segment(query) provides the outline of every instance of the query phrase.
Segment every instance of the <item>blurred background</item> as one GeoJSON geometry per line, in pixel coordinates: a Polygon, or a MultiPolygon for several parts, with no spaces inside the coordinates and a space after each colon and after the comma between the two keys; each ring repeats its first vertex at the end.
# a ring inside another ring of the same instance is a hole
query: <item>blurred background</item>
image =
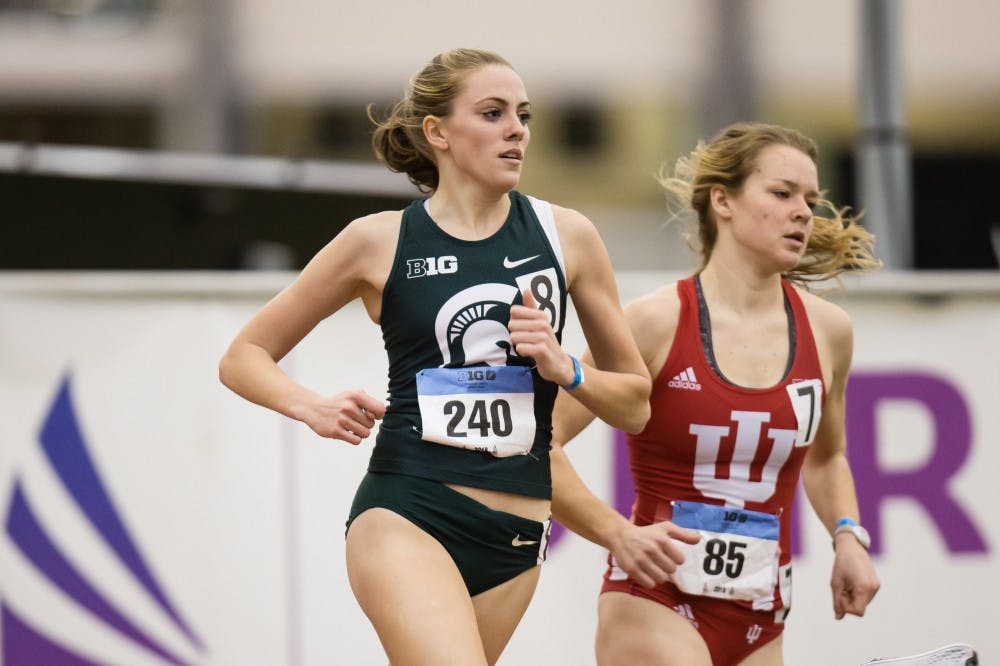
{"type": "MultiPolygon", "coordinates": [[[[305,426],[248,403],[218,384],[217,362],[240,327],[351,219],[376,210],[401,207],[418,194],[404,176],[386,171],[371,155],[367,105],[383,108],[400,97],[410,76],[439,51],[461,46],[496,49],[520,71],[533,104],[532,137],[520,190],[584,212],[597,224],[611,253],[623,302],[634,299],[695,267],[676,224],[668,224],[655,172],[731,121],[749,119],[790,125],[817,139],[821,149],[820,181],[832,201],[864,211],[887,269],[846,283],[834,297],[855,322],[855,354],[847,403],[848,451],[883,588],[864,619],[833,620],[828,585],[832,555],[828,533],[801,498],[794,512],[795,597],[784,644],[787,665],[849,666],[959,641],[973,642],[986,664],[999,660],[995,602],[1000,596],[996,478],[1000,424],[1000,214],[992,196],[1000,186],[1000,7],[996,0],[509,0],[501,4],[448,0],[384,3],[325,0],[0,0],[0,518],[0,662],[5,666],[286,666],[386,664],[377,638],[352,597],[343,562],[343,522],[371,450],[321,439],[305,426]]],[[[557,529],[536,596],[500,664],[592,665],[597,593],[607,553],[592,543],[557,529]]],[[[354,387],[385,396],[386,360],[379,333],[357,302],[321,324],[281,362],[285,372],[304,385],[331,394],[354,387]]],[[[569,447],[574,463],[595,492],[626,514],[633,497],[621,435],[595,422],[569,447]]],[[[579,351],[586,343],[571,311],[563,343],[579,351]]]]}
{"type": "Polygon", "coordinates": [[[987,196],[1000,180],[1000,39],[1000,4],[986,0],[904,0],[897,2],[770,0],[634,0],[621,4],[514,0],[495,7],[445,0],[376,8],[367,3],[286,0],[0,0],[0,194],[11,220],[0,256],[0,268],[185,268],[298,267],[347,221],[362,213],[406,201],[413,194],[405,180],[388,177],[373,161],[366,104],[382,108],[400,96],[408,78],[438,51],[457,46],[492,48],[507,57],[522,74],[535,108],[532,143],[520,189],[584,211],[602,228],[617,268],[686,268],[692,261],[665,222],[655,171],[733,119],[754,119],[793,126],[816,138],[822,149],[821,181],[834,201],[869,211],[870,222],[894,213],[911,239],[882,245],[901,253],[899,266],[926,269],[997,268],[997,251],[991,235],[1000,221],[987,196]],[[887,163],[902,201],[883,208],[863,188],[865,146],[897,152],[887,163]],[[336,175],[310,177],[308,169],[333,163],[353,167],[364,188],[336,175]],[[30,152],[38,146],[94,146],[116,151],[90,154],[30,152]],[[203,156],[269,158],[276,161],[171,160],[164,152],[203,156]]]}

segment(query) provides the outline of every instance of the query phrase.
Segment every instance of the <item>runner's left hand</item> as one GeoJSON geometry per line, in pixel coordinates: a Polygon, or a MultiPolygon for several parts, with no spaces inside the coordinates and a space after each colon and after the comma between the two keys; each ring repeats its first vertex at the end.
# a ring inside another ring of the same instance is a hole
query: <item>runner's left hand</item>
{"type": "Polygon", "coordinates": [[[552,328],[548,313],[539,309],[535,300],[529,290],[522,291],[523,305],[511,305],[510,312],[509,328],[511,341],[518,355],[532,358],[540,375],[545,379],[564,386],[572,382],[575,375],[573,363],[569,356],[561,347],[552,328]]]}
{"type": "Polygon", "coordinates": [[[835,618],[840,621],[846,614],[863,616],[868,605],[879,590],[880,583],[868,553],[850,534],[844,534],[836,543],[835,558],[831,580],[835,618]]]}

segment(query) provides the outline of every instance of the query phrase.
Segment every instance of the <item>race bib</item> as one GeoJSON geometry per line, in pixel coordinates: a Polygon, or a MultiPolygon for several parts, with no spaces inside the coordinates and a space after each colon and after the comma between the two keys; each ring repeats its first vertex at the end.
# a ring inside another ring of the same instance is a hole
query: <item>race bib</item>
{"type": "Polygon", "coordinates": [[[423,440],[440,444],[484,452],[500,457],[527,454],[532,447],[536,433],[533,384],[531,370],[523,366],[489,366],[491,367],[435,368],[421,370],[416,376],[419,409],[421,414],[423,440]]]}
{"type": "Polygon", "coordinates": [[[751,601],[772,598],[777,580],[779,547],[779,521],[776,515],[731,507],[707,505],[695,502],[677,501],[673,503],[672,522],[680,527],[695,530],[702,535],[701,541],[693,545],[677,542],[685,554],[685,561],[671,576],[672,582],[684,593],[733,600],[751,601]]]}
{"type": "Polygon", "coordinates": [[[822,399],[823,385],[820,379],[809,379],[795,382],[785,386],[796,417],[797,425],[797,435],[795,441],[795,447],[811,444],[817,432],[822,412],[822,399]]]}

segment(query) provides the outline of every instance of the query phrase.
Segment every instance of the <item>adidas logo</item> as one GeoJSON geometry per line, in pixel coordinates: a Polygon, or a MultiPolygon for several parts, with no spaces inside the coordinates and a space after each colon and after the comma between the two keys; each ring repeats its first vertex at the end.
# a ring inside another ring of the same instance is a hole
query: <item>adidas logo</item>
{"type": "Polygon", "coordinates": [[[673,610],[686,619],[696,628],[699,626],[690,604],[682,604],[673,607],[673,610]]]}
{"type": "Polygon", "coordinates": [[[687,369],[673,377],[668,383],[668,387],[699,391],[702,389],[701,384],[697,382],[696,376],[692,367],[688,367],[687,369]]]}

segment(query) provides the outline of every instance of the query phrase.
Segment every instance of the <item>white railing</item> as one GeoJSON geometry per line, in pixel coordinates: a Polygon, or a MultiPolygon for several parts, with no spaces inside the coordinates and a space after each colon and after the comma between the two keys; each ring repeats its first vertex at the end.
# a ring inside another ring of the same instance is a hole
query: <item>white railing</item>
{"type": "Polygon", "coordinates": [[[205,153],[191,153],[81,146],[37,145],[0,142],[0,172],[84,178],[182,183],[273,189],[282,189],[407,197],[420,194],[403,174],[392,173],[382,165],[372,162],[305,160],[255,156],[235,156],[205,153]]]}

